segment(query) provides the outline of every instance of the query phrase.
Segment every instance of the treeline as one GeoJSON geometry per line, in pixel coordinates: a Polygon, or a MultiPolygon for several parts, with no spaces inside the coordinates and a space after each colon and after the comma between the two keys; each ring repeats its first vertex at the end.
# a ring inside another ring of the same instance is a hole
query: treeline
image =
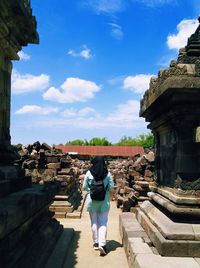
{"type": "Polygon", "coordinates": [[[147,133],[149,134],[143,134],[139,135],[135,138],[125,136],[120,139],[120,141],[114,144],[109,141],[108,140],[107,138],[103,137],[104,138],[95,137],[90,140],[89,141],[85,139],[86,140],[78,139],[70,141],[67,142],[66,145],[77,145],[82,146],[80,145],[89,146],[142,146],[145,148],[153,148],[154,146],[154,137],[152,133],[147,133]]]}

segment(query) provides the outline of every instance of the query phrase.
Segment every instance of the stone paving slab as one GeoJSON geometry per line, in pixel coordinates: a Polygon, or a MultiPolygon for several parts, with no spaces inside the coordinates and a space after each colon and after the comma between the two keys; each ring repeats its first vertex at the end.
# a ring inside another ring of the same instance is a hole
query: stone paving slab
{"type": "Polygon", "coordinates": [[[107,244],[109,253],[104,257],[99,256],[99,251],[94,251],[92,245],[92,239],[90,223],[89,215],[84,208],[81,219],[62,219],[61,222],[65,228],[73,227],[75,231],[74,237],[70,245],[70,247],[64,263],[63,268],[124,268],[128,268],[128,264],[124,249],[121,242],[121,238],[119,234],[119,214],[121,213],[121,209],[117,209],[115,202],[111,202],[111,208],[109,213],[108,230],[107,244]]]}

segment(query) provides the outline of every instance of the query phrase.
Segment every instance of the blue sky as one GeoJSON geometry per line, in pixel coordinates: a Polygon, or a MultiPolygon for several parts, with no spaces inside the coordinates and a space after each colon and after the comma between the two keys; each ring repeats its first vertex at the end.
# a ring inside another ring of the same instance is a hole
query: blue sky
{"type": "Polygon", "coordinates": [[[179,48],[185,46],[189,35],[194,32],[198,24],[197,19],[200,13],[200,0],[194,0],[70,0],[32,0],[32,8],[37,20],[40,39],[40,44],[27,46],[19,53],[20,61],[13,63],[11,117],[11,139],[13,144],[19,143],[28,144],[37,140],[51,144],[59,144],[75,139],[90,139],[94,137],[106,137],[109,141],[118,142],[122,136],[130,136],[135,137],[140,134],[149,132],[143,119],[139,117],[139,103],[144,91],[148,88],[150,77],[157,75],[159,69],[167,67],[171,59],[176,58],[179,48]]]}

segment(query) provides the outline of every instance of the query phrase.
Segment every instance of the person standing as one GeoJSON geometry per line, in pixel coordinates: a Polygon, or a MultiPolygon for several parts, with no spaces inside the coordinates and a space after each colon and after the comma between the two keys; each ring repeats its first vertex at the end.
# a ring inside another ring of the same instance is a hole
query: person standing
{"type": "Polygon", "coordinates": [[[104,157],[102,156],[96,156],[91,162],[92,166],[87,172],[84,179],[82,189],[88,191],[86,199],[86,207],[88,212],[90,216],[92,233],[93,243],[93,248],[100,251],[100,256],[105,256],[107,253],[106,243],[108,215],[110,207],[110,191],[113,191],[114,185],[113,179],[110,173],[107,168],[104,157]],[[105,199],[100,201],[92,199],[90,194],[92,185],[93,185],[94,181],[99,182],[103,181],[105,192],[105,199]]]}

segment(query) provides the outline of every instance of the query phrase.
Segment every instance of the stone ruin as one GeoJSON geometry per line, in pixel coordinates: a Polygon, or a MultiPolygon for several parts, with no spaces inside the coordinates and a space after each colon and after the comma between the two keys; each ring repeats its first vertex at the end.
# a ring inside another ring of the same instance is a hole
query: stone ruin
{"type": "Polygon", "coordinates": [[[199,136],[200,116],[200,24],[195,33],[191,35],[185,48],[181,49],[177,60],[172,61],[169,68],[164,70],[160,70],[157,78],[151,78],[150,87],[146,92],[141,102],[140,116],[144,117],[151,124],[147,127],[151,129],[155,137],[156,149],[155,167],[156,177],[156,185],[149,194],[150,201],[145,201],[138,209],[136,215],[139,222],[146,232],[159,253],[164,256],[200,257],[200,150],[199,136]]]}
{"type": "MultiPolygon", "coordinates": [[[[41,185],[47,182],[59,182],[60,187],[58,192],[54,198],[54,202],[50,207],[51,211],[55,212],[54,218],[80,218],[81,216],[85,198],[85,192],[81,192],[82,183],[85,175],[90,166],[90,160],[83,160],[81,155],[72,158],[66,153],[62,153],[61,150],[53,148],[45,143],[35,142],[34,144],[25,146],[18,144],[15,148],[20,156],[20,158],[14,162],[25,170],[26,176],[30,176],[34,184],[38,183],[41,185]]],[[[118,208],[122,208],[122,211],[129,211],[139,203],[150,198],[146,195],[150,191],[149,186],[155,185],[154,176],[154,159],[155,161],[154,152],[150,151],[142,155],[138,155],[124,159],[121,158],[113,160],[111,158],[108,162],[108,168],[114,178],[115,184],[115,192],[112,199],[116,200],[118,208]]]]}
{"type": "Polygon", "coordinates": [[[117,207],[122,209],[123,212],[128,212],[132,210],[132,208],[138,205],[138,203],[149,199],[148,195],[146,194],[150,191],[150,187],[155,185],[154,176],[154,161],[155,159],[153,150],[148,152],[142,155],[138,155],[127,159],[121,159],[110,161],[108,166],[109,170],[113,176],[115,183],[116,187],[113,199],[117,201],[117,207]]]}
{"type": "Polygon", "coordinates": [[[33,144],[25,146],[18,144],[15,148],[20,156],[20,158],[14,162],[15,164],[20,165],[22,169],[24,169],[26,176],[31,176],[33,184],[38,184],[42,185],[51,182],[55,182],[59,184],[59,190],[54,198],[54,202],[50,205],[50,211],[54,212],[54,218],[80,218],[82,211],[84,203],[85,197],[81,190],[81,182],[85,174],[89,167],[90,163],[89,161],[84,161],[77,159],[72,159],[68,154],[62,153],[62,151],[54,148],[45,143],[40,144],[40,142],[38,141],[33,144]]]}
{"type": "Polygon", "coordinates": [[[58,185],[50,183],[42,185],[32,185],[31,177],[24,174],[24,170],[13,163],[19,157],[11,145],[10,136],[10,106],[11,84],[12,60],[18,60],[19,56],[17,54],[22,48],[30,43],[37,44],[39,40],[38,34],[36,28],[36,20],[33,15],[29,0],[0,0],[0,19],[1,23],[0,32],[0,94],[1,98],[0,105],[0,267],[6,268],[17,267],[44,267],[49,255],[53,249],[56,242],[62,232],[62,227],[56,219],[53,219],[53,214],[48,208],[58,189],[58,185]]]}

